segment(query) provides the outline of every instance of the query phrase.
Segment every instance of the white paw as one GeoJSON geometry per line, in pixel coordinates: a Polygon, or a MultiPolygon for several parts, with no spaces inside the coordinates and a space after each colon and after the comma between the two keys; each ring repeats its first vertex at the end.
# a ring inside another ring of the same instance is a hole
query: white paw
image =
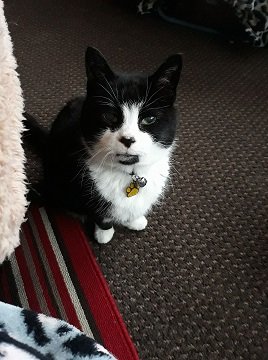
{"type": "Polygon", "coordinates": [[[113,227],[107,230],[104,230],[100,228],[96,223],[95,226],[95,233],[94,231],[95,238],[99,244],[105,244],[109,242],[112,238],[114,234],[114,229],[113,227]]]}
{"type": "Polygon", "coordinates": [[[132,221],[125,224],[124,225],[128,228],[132,230],[140,231],[145,229],[148,223],[148,222],[145,216],[142,216],[132,221]]]}

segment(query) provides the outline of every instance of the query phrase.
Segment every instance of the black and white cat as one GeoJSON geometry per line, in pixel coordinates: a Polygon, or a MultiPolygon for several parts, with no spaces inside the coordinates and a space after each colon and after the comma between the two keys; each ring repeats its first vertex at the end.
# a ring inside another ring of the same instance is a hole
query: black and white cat
{"type": "Polygon", "coordinates": [[[89,47],[86,52],[87,96],[71,100],[59,113],[50,130],[47,134],[36,125],[29,116],[26,125],[30,131],[28,135],[40,147],[43,143],[44,173],[44,186],[45,196],[49,202],[68,210],[95,219],[95,238],[100,243],[107,243],[112,239],[114,232],[113,224],[120,224],[132,230],[143,230],[147,224],[146,214],[157,201],[163,192],[169,175],[170,161],[177,123],[175,110],[173,106],[176,96],[176,91],[182,66],[182,60],[179,54],[170,56],[152,76],[144,76],[124,75],[113,72],[103,56],[97,49],[89,47]]]}

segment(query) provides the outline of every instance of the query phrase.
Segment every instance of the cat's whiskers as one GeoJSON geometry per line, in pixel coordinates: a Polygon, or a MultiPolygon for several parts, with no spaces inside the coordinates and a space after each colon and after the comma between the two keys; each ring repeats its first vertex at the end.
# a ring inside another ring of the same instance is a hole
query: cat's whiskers
{"type": "Polygon", "coordinates": [[[116,88],[117,100],[119,99],[119,96],[117,84],[116,83],[116,88]]]}
{"type": "MultiPolygon", "coordinates": [[[[79,164],[83,164],[77,173],[72,179],[71,181],[74,181],[82,172],[81,181],[81,186],[82,188],[84,178],[86,171],[88,168],[88,166],[92,161],[95,157],[105,150],[106,149],[100,149],[101,150],[97,151],[90,159],[86,160],[85,157],[82,157],[78,160],[79,164]]],[[[85,151],[87,150],[85,149],[84,149],[85,151]]],[[[88,153],[87,154],[88,156],[88,153]]]]}
{"type": "Polygon", "coordinates": [[[72,154],[71,152],[71,155],[76,155],[83,152],[86,154],[87,153],[87,149],[85,148],[81,148],[83,149],[80,149],[76,151],[75,150],[72,154]]]}
{"type": "MultiPolygon", "coordinates": [[[[105,165],[105,163],[109,155],[113,155],[112,156],[110,164],[111,171],[112,171],[113,163],[114,165],[115,156],[113,152],[107,148],[105,149],[108,150],[109,150],[102,160],[96,171],[101,171],[102,167],[103,169],[105,165]]],[[[111,206],[104,201],[100,200],[96,203],[98,203],[98,210],[97,210],[99,214],[105,213],[107,209],[111,206]]],[[[92,183],[91,193],[92,195],[92,191],[93,185],[92,183]]]]}
{"type": "MultiPolygon", "coordinates": [[[[107,151],[108,149],[108,151],[104,156],[100,164],[97,169],[98,170],[96,171],[101,170],[102,164],[104,167],[104,164],[107,159],[108,155],[112,154],[112,151],[107,147],[105,147],[96,152],[98,153],[96,153],[87,163],[86,166],[87,169],[89,164],[90,166],[90,160],[91,160],[102,152],[107,151]]],[[[89,182],[91,183],[91,188],[89,190],[90,195],[92,196],[93,194],[94,183],[93,182],[89,182]]]]}
{"type": "MultiPolygon", "coordinates": [[[[149,81],[147,76],[146,83],[146,92],[144,102],[145,104],[148,98],[149,90],[149,81]]],[[[150,83],[150,87],[151,89],[151,85],[150,83]]]]}
{"type": "Polygon", "coordinates": [[[114,153],[111,159],[110,166],[110,171],[112,172],[114,164],[115,159],[115,155],[114,153]]]}
{"type": "MultiPolygon", "coordinates": [[[[84,173],[84,170],[87,166],[86,160],[88,156],[88,153],[86,153],[86,149],[82,149],[85,151],[84,156],[81,157],[78,161],[79,164],[82,165],[78,172],[77,173],[71,180],[72,181],[74,181],[83,171],[84,173]]],[[[75,154],[80,152],[82,151],[77,151],[79,152],[72,153],[75,154]]]]}
{"type": "Polygon", "coordinates": [[[146,92],[144,100],[142,103],[142,106],[144,106],[148,100],[148,96],[150,92],[152,84],[151,82],[149,86],[149,80],[147,76],[146,85],[146,92]]]}
{"type": "Polygon", "coordinates": [[[166,96],[163,96],[159,97],[149,103],[145,103],[145,107],[144,105],[143,109],[149,108],[148,107],[156,102],[162,100],[160,99],[166,98],[166,96]]]}
{"type": "Polygon", "coordinates": [[[81,178],[81,188],[82,188],[84,180],[85,175],[88,170],[88,167],[86,163],[85,166],[83,168],[83,172],[81,178]]]}
{"type": "Polygon", "coordinates": [[[111,84],[110,84],[105,76],[103,76],[103,77],[111,90],[111,91],[113,95],[115,100],[117,100],[117,98],[112,87],[111,88],[111,84]]]}
{"type": "Polygon", "coordinates": [[[115,98],[114,97],[109,91],[109,90],[100,83],[98,82],[97,84],[101,86],[110,96],[112,98],[110,98],[112,101],[113,97],[115,101],[117,99],[115,98]]]}
{"type": "Polygon", "coordinates": [[[109,150],[109,148],[102,148],[100,149],[95,153],[94,154],[92,157],[90,153],[90,157],[91,156],[89,160],[88,159],[87,164],[89,164],[89,166],[96,157],[97,156],[102,152],[109,150]]]}
{"type": "Polygon", "coordinates": [[[165,86],[163,86],[159,88],[149,97],[148,102],[160,91],[165,88],[163,87],[165,86]]]}
{"type": "Polygon", "coordinates": [[[165,106],[153,107],[149,107],[149,110],[158,110],[171,107],[170,105],[163,105],[165,106]]]}
{"type": "Polygon", "coordinates": [[[108,97],[100,95],[96,95],[92,97],[96,98],[100,98],[108,101],[112,101],[112,99],[108,97]]]}
{"type": "Polygon", "coordinates": [[[90,182],[91,186],[89,192],[90,196],[93,196],[94,192],[96,192],[96,190],[94,188],[94,183],[92,182],[90,182]]]}
{"type": "Polygon", "coordinates": [[[105,162],[107,159],[109,155],[113,154],[113,153],[110,149],[110,152],[109,150],[103,158],[101,162],[96,171],[98,172],[99,171],[104,167],[105,163],[105,162]]]}
{"type": "Polygon", "coordinates": [[[110,106],[116,108],[117,108],[117,106],[113,100],[114,99],[109,98],[105,96],[98,95],[93,97],[97,99],[97,103],[101,105],[105,105],[110,106]],[[102,99],[103,100],[98,100],[98,99],[102,99]]]}
{"type": "Polygon", "coordinates": [[[98,104],[106,106],[109,106],[117,109],[117,106],[115,105],[111,102],[99,102],[98,100],[98,104]]]}

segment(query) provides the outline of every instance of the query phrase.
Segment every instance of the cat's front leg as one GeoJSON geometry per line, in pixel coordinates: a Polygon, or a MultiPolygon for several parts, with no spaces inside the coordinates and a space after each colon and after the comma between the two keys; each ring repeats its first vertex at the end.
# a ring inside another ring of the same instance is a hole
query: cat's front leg
{"type": "Polygon", "coordinates": [[[99,219],[99,218],[95,220],[95,227],[94,236],[97,242],[101,244],[105,244],[111,241],[112,238],[114,234],[114,230],[112,222],[108,219],[99,219]]]}
{"type": "Polygon", "coordinates": [[[132,230],[139,231],[144,230],[146,227],[148,223],[148,222],[145,216],[141,216],[141,217],[134,219],[124,223],[123,225],[128,228],[132,230]]]}

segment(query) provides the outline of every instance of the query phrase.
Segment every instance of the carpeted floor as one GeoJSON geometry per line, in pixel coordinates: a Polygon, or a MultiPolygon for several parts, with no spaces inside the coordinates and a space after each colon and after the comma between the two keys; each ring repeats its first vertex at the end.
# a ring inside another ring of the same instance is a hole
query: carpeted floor
{"type": "MultiPolygon", "coordinates": [[[[141,359],[264,359],[268,357],[268,303],[267,174],[268,50],[232,46],[216,38],[165,23],[158,19],[137,16],[126,12],[111,1],[61,0],[6,0],[6,13],[13,38],[26,102],[26,109],[42,119],[43,124],[49,124],[66,99],[83,92],[85,84],[84,65],[84,50],[88,44],[99,47],[115,67],[124,70],[151,70],[168,55],[178,51],[184,53],[184,68],[178,99],[181,114],[178,147],[175,154],[171,186],[162,205],[151,214],[148,228],[142,234],[120,230],[110,244],[101,248],[94,244],[96,255],[138,349],[141,359]]],[[[36,164],[31,160],[31,167],[36,169],[36,164]]]]}

